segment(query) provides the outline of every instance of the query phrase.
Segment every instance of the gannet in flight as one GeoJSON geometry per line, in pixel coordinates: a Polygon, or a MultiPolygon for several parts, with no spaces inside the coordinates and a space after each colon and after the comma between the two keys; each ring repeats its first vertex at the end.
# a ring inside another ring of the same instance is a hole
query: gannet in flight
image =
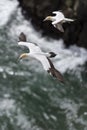
{"type": "MultiPolygon", "coordinates": [[[[19,41],[27,42],[26,36],[22,31],[19,36],[19,41]]],[[[52,58],[56,56],[57,55],[53,52],[49,52],[48,56],[49,54],[49,58],[52,58]]],[[[36,45],[38,44],[34,43],[32,44],[36,44],[36,45]]]]}
{"type": "Polygon", "coordinates": [[[20,41],[19,40],[18,45],[29,47],[28,48],[30,52],[28,53],[24,53],[20,55],[19,59],[25,58],[28,57],[34,58],[38,60],[38,62],[39,60],[45,70],[49,73],[54,77],[58,79],[59,81],[64,82],[64,80],[62,74],[56,69],[55,68],[53,64],[49,58],[54,57],[56,56],[53,54],[56,54],[52,52],[48,53],[44,53],[40,48],[40,47],[35,44],[30,42],[20,41]]]}
{"type": "Polygon", "coordinates": [[[56,14],[55,16],[48,16],[43,20],[45,21],[49,20],[52,21],[52,25],[59,30],[59,31],[64,32],[64,30],[62,26],[63,23],[68,22],[73,22],[74,20],[73,19],[65,18],[64,14],[60,11],[55,11],[51,13],[56,14]]]}

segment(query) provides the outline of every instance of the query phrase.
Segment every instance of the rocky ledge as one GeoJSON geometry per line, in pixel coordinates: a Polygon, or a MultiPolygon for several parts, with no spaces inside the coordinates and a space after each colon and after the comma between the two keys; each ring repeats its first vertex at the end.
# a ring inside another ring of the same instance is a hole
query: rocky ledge
{"type": "Polygon", "coordinates": [[[18,0],[19,2],[19,6],[23,7],[22,8],[22,12],[26,19],[30,19],[31,17],[31,21],[37,31],[43,30],[42,31],[42,35],[50,36],[50,37],[58,39],[59,38],[63,38],[65,42],[66,46],[68,46],[72,44],[78,44],[76,45],[81,46],[87,48],[87,0],[53,0],[34,0],[18,0]],[[57,29],[52,26],[50,22],[43,22],[43,20],[46,16],[51,15],[52,15],[52,11],[56,11],[58,10],[62,10],[66,17],[67,17],[75,19],[76,20],[72,23],[67,23],[63,24],[63,25],[65,32],[63,33],[59,32],[57,29]]]}

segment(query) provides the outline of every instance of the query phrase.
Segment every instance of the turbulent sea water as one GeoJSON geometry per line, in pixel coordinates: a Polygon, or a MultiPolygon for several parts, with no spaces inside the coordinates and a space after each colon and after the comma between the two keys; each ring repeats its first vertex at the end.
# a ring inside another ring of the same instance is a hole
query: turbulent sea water
{"type": "Polygon", "coordinates": [[[41,32],[36,32],[33,28],[30,22],[25,20],[21,13],[21,9],[18,6],[18,2],[15,0],[0,0],[0,130],[87,130],[87,68],[85,64],[87,60],[87,50],[83,48],[80,48],[76,46],[71,46],[67,49],[66,49],[62,40],[54,40],[50,38],[44,37],[41,36],[41,32]],[[19,47],[17,43],[20,32],[24,32],[27,36],[28,40],[32,42],[36,42],[44,51],[55,51],[59,55],[54,59],[52,60],[57,69],[61,71],[64,76],[65,80],[65,85],[60,83],[45,72],[42,67],[40,63],[35,60],[24,60],[18,63],[18,58],[21,53],[27,51],[27,48],[23,47],[19,47]]]}

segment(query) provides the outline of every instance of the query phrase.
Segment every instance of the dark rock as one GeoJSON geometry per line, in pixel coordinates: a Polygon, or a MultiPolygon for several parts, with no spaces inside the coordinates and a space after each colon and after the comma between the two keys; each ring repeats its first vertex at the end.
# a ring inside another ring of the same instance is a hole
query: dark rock
{"type": "Polygon", "coordinates": [[[63,38],[65,42],[66,46],[68,46],[72,44],[77,44],[78,46],[82,46],[87,48],[87,29],[87,0],[53,0],[43,0],[45,1],[39,0],[18,0],[20,4],[21,8],[22,6],[22,11],[24,15],[27,19],[30,19],[31,17],[31,21],[37,31],[42,30],[42,35],[50,36],[57,39],[59,38],[63,38]],[[43,22],[43,20],[46,16],[51,15],[52,15],[52,11],[56,11],[59,10],[63,10],[64,13],[67,17],[76,19],[75,22],[69,23],[67,23],[63,24],[65,31],[64,33],[59,32],[56,28],[53,27],[49,21],[47,22],[43,22]]]}

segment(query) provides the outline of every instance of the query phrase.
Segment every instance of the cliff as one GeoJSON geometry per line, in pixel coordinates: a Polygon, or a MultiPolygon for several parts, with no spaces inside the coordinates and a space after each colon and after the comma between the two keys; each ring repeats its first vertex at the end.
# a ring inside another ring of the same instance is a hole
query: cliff
{"type": "Polygon", "coordinates": [[[86,47],[87,49],[87,0],[53,0],[43,0],[45,1],[39,0],[18,0],[19,2],[19,6],[21,6],[23,15],[24,15],[26,19],[30,19],[31,17],[31,21],[34,27],[37,31],[42,30],[42,35],[50,36],[57,39],[59,38],[63,38],[65,42],[66,46],[68,46],[72,44],[77,44],[79,46],[86,47]],[[50,22],[43,22],[43,20],[46,16],[51,15],[52,15],[52,11],[56,11],[58,10],[62,10],[66,17],[67,17],[75,19],[75,22],[71,23],[67,23],[63,24],[63,25],[65,32],[63,33],[59,32],[57,29],[52,26],[50,22]]]}

